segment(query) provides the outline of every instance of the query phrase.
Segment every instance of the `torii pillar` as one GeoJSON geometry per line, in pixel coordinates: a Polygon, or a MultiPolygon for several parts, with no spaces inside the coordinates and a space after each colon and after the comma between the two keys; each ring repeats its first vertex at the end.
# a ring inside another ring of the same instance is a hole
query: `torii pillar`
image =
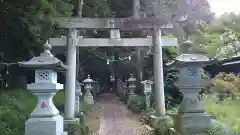
{"type": "Polygon", "coordinates": [[[78,121],[79,120],[75,118],[75,91],[76,73],[76,54],[77,36],[77,30],[75,29],[69,29],[69,31],[67,39],[67,61],[68,69],[66,73],[66,78],[65,93],[65,97],[64,116],[64,120],[65,124],[77,123],[78,121]]]}
{"type": "Polygon", "coordinates": [[[166,112],[165,107],[165,101],[164,84],[163,66],[163,58],[162,47],[161,30],[159,27],[155,27],[153,30],[152,40],[153,44],[153,68],[154,86],[154,91],[156,96],[155,97],[156,111],[158,116],[165,116],[166,112]]]}

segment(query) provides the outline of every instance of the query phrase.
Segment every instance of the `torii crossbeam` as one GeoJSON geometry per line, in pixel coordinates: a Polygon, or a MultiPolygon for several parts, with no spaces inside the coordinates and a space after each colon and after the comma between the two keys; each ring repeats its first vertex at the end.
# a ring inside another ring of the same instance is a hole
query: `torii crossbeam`
{"type": "Polygon", "coordinates": [[[70,18],[64,17],[60,17],[62,18],[58,18],[54,19],[58,22],[60,28],[69,28],[88,29],[116,29],[127,30],[146,29],[151,29],[157,26],[162,29],[171,29],[174,27],[173,24],[169,24],[169,23],[160,19],[147,19],[141,20],[143,19],[124,18],[88,18],[74,17],[70,18]]]}
{"type": "MultiPolygon", "coordinates": [[[[80,36],[78,36],[76,40],[77,40],[77,42],[76,46],[79,47],[143,47],[152,46],[152,37],[142,38],[84,38],[80,36]]],[[[67,37],[62,37],[60,38],[51,38],[49,39],[49,43],[53,46],[62,46],[62,47],[67,45],[67,37]]],[[[165,37],[161,37],[163,47],[172,46],[177,46],[178,44],[177,38],[171,38],[164,36],[165,37]]]]}

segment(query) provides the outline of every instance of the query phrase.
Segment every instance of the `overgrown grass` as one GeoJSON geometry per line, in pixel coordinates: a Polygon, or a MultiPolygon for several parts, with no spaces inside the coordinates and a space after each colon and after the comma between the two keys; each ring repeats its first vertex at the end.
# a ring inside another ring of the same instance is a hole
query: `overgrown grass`
{"type": "Polygon", "coordinates": [[[227,99],[223,101],[219,101],[218,99],[212,96],[208,96],[210,97],[205,98],[203,102],[206,112],[207,112],[216,117],[217,120],[222,122],[224,123],[231,128],[240,129],[240,100],[235,100],[227,99]]]}
{"type": "MultiPolygon", "coordinates": [[[[0,135],[24,135],[25,122],[28,118],[31,112],[32,112],[36,105],[36,97],[31,94],[32,93],[25,91],[27,90],[0,90],[0,135]]],[[[64,96],[63,92],[59,92],[54,98],[54,102],[56,106],[57,105],[63,104],[64,100],[64,96]]]]}

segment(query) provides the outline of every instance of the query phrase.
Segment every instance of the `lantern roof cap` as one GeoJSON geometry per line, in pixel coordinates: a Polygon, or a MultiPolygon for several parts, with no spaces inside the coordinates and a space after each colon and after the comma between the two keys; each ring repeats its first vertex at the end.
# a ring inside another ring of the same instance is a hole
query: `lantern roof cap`
{"type": "Polygon", "coordinates": [[[94,81],[90,78],[90,74],[89,73],[87,79],[84,80],[83,83],[93,83],[94,81]]]}
{"type": "Polygon", "coordinates": [[[181,54],[181,55],[175,58],[175,61],[167,65],[173,66],[172,65],[178,66],[189,65],[207,65],[215,63],[217,61],[214,59],[212,59],[205,55],[201,54],[181,54]]]}
{"type": "Polygon", "coordinates": [[[44,45],[44,47],[43,45],[44,51],[39,55],[41,56],[34,57],[31,59],[27,61],[19,62],[18,63],[20,67],[23,67],[35,69],[51,69],[59,71],[63,71],[67,69],[67,66],[63,64],[63,62],[54,56],[50,51],[52,47],[48,42],[48,40],[44,45]]]}
{"type": "Polygon", "coordinates": [[[130,78],[126,81],[131,82],[135,82],[136,80],[136,79],[133,74],[130,74],[130,78]]]}
{"type": "Polygon", "coordinates": [[[193,43],[192,42],[188,40],[189,41],[186,41],[181,45],[183,50],[182,50],[183,52],[184,53],[176,57],[174,62],[169,65],[177,65],[194,64],[203,64],[208,65],[206,64],[211,64],[216,60],[214,60],[203,54],[195,52],[193,47],[193,43]]]}
{"type": "Polygon", "coordinates": [[[181,62],[187,62],[185,63],[190,62],[196,63],[201,62],[207,62],[211,60],[209,57],[201,54],[181,54],[181,55],[176,57],[175,60],[181,62]]]}
{"type": "Polygon", "coordinates": [[[76,86],[80,87],[84,84],[82,83],[80,83],[80,82],[76,80],[76,86]]]}
{"type": "Polygon", "coordinates": [[[155,83],[151,80],[145,80],[140,82],[143,84],[153,84],[155,83]]]}

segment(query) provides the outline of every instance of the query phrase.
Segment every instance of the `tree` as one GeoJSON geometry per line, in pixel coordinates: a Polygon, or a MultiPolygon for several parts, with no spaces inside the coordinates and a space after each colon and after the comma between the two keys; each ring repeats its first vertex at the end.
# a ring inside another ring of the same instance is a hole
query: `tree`
{"type": "Polygon", "coordinates": [[[70,2],[66,0],[59,1],[57,0],[50,0],[52,1],[44,0],[35,1],[27,0],[20,1],[14,0],[2,0],[0,6],[0,17],[2,20],[0,23],[0,40],[1,44],[0,49],[6,62],[15,62],[20,60],[24,60],[28,58],[35,53],[38,52],[44,42],[51,36],[55,34],[55,29],[53,17],[60,15],[67,15],[71,14],[72,6],[70,2]]]}
{"type": "Polygon", "coordinates": [[[209,24],[203,23],[203,22],[198,26],[200,26],[197,32],[192,35],[191,34],[191,39],[193,39],[197,47],[203,50],[210,56],[219,59],[228,58],[238,54],[240,47],[239,41],[240,39],[240,26],[237,25],[240,23],[240,15],[239,15],[232,13],[230,14],[226,14],[218,18],[216,18],[209,24]]]}

